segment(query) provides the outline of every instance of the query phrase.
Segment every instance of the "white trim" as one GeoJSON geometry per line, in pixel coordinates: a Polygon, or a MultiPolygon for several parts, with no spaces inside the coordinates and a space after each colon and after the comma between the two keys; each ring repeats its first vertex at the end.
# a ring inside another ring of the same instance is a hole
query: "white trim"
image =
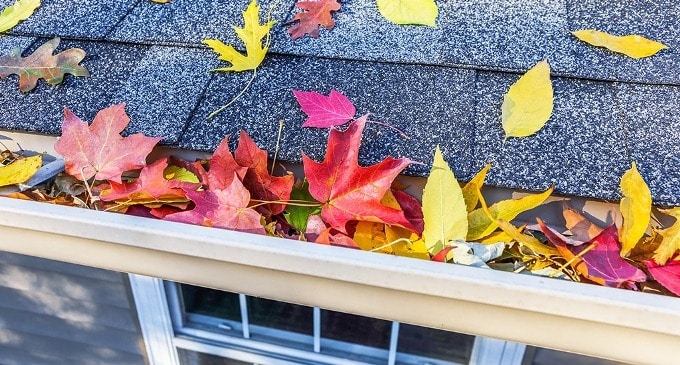
{"type": "Polygon", "coordinates": [[[137,312],[149,362],[149,365],[179,365],[179,361],[176,349],[173,343],[173,339],[174,335],[170,315],[167,304],[164,285],[162,280],[142,275],[130,274],[129,279],[137,312]]]}
{"type": "Polygon", "coordinates": [[[675,298],[464,266],[443,264],[223,230],[19,200],[0,198],[0,249],[8,251],[119,271],[135,273],[289,302],[453,331],[503,339],[634,363],[667,363],[667,359],[680,357],[680,302],[675,298]],[[550,336],[556,327],[560,329],[560,336],[550,336]],[[392,306],[380,306],[375,303],[400,303],[392,306]],[[413,308],[428,308],[416,312],[413,308]]]}

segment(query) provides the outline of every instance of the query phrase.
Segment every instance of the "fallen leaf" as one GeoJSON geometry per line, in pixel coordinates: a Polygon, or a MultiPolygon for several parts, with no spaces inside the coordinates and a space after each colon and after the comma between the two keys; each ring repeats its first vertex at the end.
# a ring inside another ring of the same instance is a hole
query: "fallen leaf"
{"type": "Polygon", "coordinates": [[[325,96],[315,92],[309,92],[292,90],[302,110],[308,117],[301,127],[306,127],[327,128],[344,124],[353,119],[356,112],[355,108],[351,101],[345,96],[336,90],[331,90],[329,96],[325,96]]]}
{"type": "Polygon", "coordinates": [[[500,218],[497,222],[502,231],[507,234],[523,248],[520,252],[525,253],[527,248],[529,250],[531,255],[541,259],[559,257],[560,253],[554,247],[544,244],[534,237],[523,233],[516,227],[510,223],[501,219],[500,218]]]}
{"type": "Polygon", "coordinates": [[[433,254],[442,250],[451,241],[465,239],[468,229],[467,213],[462,191],[451,169],[444,159],[438,146],[435,151],[433,164],[423,192],[422,205],[424,220],[423,238],[429,252],[433,254]]]}
{"type": "Polygon", "coordinates": [[[541,220],[537,219],[540,229],[566,260],[571,261],[571,265],[575,270],[588,279],[601,285],[616,287],[628,286],[631,282],[644,282],[647,278],[643,271],[630,264],[619,255],[620,249],[617,229],[615,225],[610,226],[590,241],[577,247],[569,245],[560,237],[559,233],[546,226],[541,220]]]}
{"type": "Polygon", "coordinates": [[[195,205],[194,209],[187,211],[167,215],[163,218],[170,221],[222,228],[251,233],[265,234],[266,232],[261,222],[261,215],[253,209],[247,207],[250,200],[250,194],[238,178],[234,178],[230,186],[220,190],[186,190],[186,195],[195,205]]]}
{"type": "Polygon", "coordinates": [[[229,62],[233,65],[229,67],[215,69],[215,71],[233,71],[237,72],[249,70],[255,70],[262,62],[268,50],[268,41],[262,44],[262,39],[269,36],[270,28],[276,23],[273,21],[269,21],[263,24],[259,24],[259,14],[260,8],[257,4],[257,0],[252,0],[243,14],[244,22],[244,27],[240,28],[235,26],[233,28],[237,35],[243,42],[245,46],[246,52],[245,56],[237,51],[230,45],[226,45],[218,39],[207,39],[202,42],[209,46],[212,50],[220,55],[219,59],[225,61],[229,62]]]}
{"type": "Polygon", "coordinates": [[[566,222],[565,226],[572,234],[574,239],[578,241],[585,242],[589,241],[603,231],[603,229],[593,223],[579,212],[573,209],[565,202],[563,204],[563,216],[566,222]]]}
{"type": "Polygon", "coordinates": [[[424,219],[421,202],[414,197],[404,191],[391,189],[391,192],[395,199],[398,205],[404,212],[406,219],[413,225],[416,234],[421,235],[424,229],[424,219]]]}
{"type": "Polygon", "coordinates": [[[455,242],[451,251],[453,255],[453,263],[475,267],[490,268],[486,263],[501,256],[505,247],[505,243],[484,244],[464,242],[455,242]]]}
{"type": "Polygon", "coordinates": [[[38,189],[31,190],[33,191],[16,192],[6,195],[6,197],[17,199],[34,201],[47,203],[59,205],[72,206],[76,206],[76,205],[72,196],[67,196],[59,195],[55,197],[50,196],[43,192],[38,189]]]}
{"type": "Polygon", "coordinates": [[[40,168],[42,165],[42,154],[24,158],[17,158],[8,165],[0,166],[0,186],[5,186],[23,183],[30,179],[40,168]]]}
{"type": "Polygon", "coordinates": [[[385,234],[387,242],[391,243],[391,247],[395,255],[400,256],[429,260],[430,259],[430,255],[423,240],[419,238],[417,234],[407,229],[396,226],[389,226],[385,225],[385,234]]]}
{"type": "Polygon", "coordinates": [[[126,171],[141,168],[146,165],[146,158],[153,148],[162,138],[150,138],[138,133],[124,138],[120,134],[129,123],[130,119],[125,112],[125,104],[121,103],[104,109],[98,112],[90,126],[72,113],[69,109],[65,109],[65,116],[62,128],[62,135],[54,145],[55,150],[65,158],[65,169],[67,173],[81,180],[87,180],[93,177],[97,180],[111,180],[122,184],[121,174],[126,171]]]}
{"type": "Polygon", "coordinates": [[[0,77],[5,78],[13,74],[19,76],[19,89],[23,92],[29,92],[35,88],[39,79],[42,78],[48,83],[52,85],[61,84],[66,73],[76,76],[89,76],[89,72],[84,67],[79,65],[86,54],[82,49],[72,48],[54,55],[53,52],[60,42],[60,38],[54,38],[40,46],[37,50],[27,57],[21,57],[21,48],[15,48],[7,55],[0,57],[0,77]]]}
{"type": "Polygon", "coordinates": [[[361,221],[357,224],[353,238],[357,245],[364,251],[372,251],[391,254],[393,253],[392,247],[388,245],[389,242],[386,237],[384,229],[385,225],[381,223],[361,221]]]}
{"type": "Polygon", "coordinates": [[[654,261],[660,265],[665,265],[668,260],[675,255],[676,252],[680,251],[680,207],[676,207],[671,209],[665,210],[660,209],[661,213],[672,216],[677,220],[669,227],[658,232],[663,238],[660,244],[653,254],[654,261]]]}
{"type": "Polygon", "coordinates": [[[438,15],[438,7],[434,0],[377,0],[378,10],[386,19],[393,23],[402,25],[406,24],[419,25],[424,25],[436,27],[436,19],[438,15]]]}
{"type": "MultiPolygon", "coordinates": [[[[200,174],[205,175],[205,181],[210,188],[210,189],[219,190],[224,189],[230,186],[234,178],[243,179],[248,169],[247,167],[241,166],[237,163],[229,148],[228,142],[229,136],[226,136],[221,142],[215,150],[209,161],[209,172],[200,174]]],[[[199,171],[203,168],[201,167],[199,171]]]]}
{"type": "Polygon", "coordinates": [[[320,214],[320,206],[313,206],[314,204],[319,204],[311,195],[309,192],[309,185],[306,179],[304,180],[298,180],[293,186],[291,192],[290,199],[301,205],[292,204],[288,204],[285,209],[284,215],[288,223],[300,232],[305,232],[307,228],[307,224],[310,216],[316,214],[320,214]],[[304,204],[308,204],[312,206],[305,206],[304,204]]]}
{"type": "Polygon", "coordinates": [[[285,201],[290,199],[291,190],[294,183],[294,176],[290,174],[280,177],[271,176],[268,171],[267,152],[259,148],[250,136],[243,131],[240,132],[238,146],[234,152],[234,159],[239,166],[247,167],[247,170],[242,181],[244,185],[249,191],[251,195],[251,199],[263,202],[271,202],[273,203],[259,205],[257,209],[266,216],[275,215],[283,212],[286,206],[285,201]]]}
{"type": "Polygon", "coordinates": [[[301,10],[287,23],[299,22],[287,30],[293,40],[303,37],[306,34],[313,38],[319,38],[319,26],[323,26],[325,29],[329,30],[333,28],[335,24],[332,18],[332,12],[340,11],[341,5],[337,0],[300,0],[296,2],[295,7],[301,10]]]}
{"type": "Polygon", "coordinates": [[[479,200],[479,194],[480,190],[484,183],[487,174],[491,166],[490,162],[482,168],[462,189],[462,191],[466,207],[467,212],[470,212],[476,208],[478,204],[479,200]]]}
{"type": "Polygon", "coordinates": [[[502,125],[505,132],[505,140],[509,137],[523,137],[532,135],[541,129],[549,119],[553,110],[553,90],[550,78],[550,67],[547,61],[541,61],[529,70],[514,83],[504,97],[502,108],[502,125]]]}
{"type": "Polygon", "coordinates": [[[168,180],[173,180],[183,182],[196,183],[197,185],[200,181],[196,174],[190,171],[186,168],[174,165],[170,165],[163,170],[163,176],[168,180]]]}
{"type": "Polygon", "coordinates": [[[619,233],[621,238],[622,247],[621,256],[626,257],[644,235],[649,225],[651,212],[652,200],[651,193],[647,185],[637,169],[634,161],[631,168],[625,172],[620,181],[620,186],[623,196],[620,202],[620,208],[623,219],[623,223],[619,233]]]}
{"type": "Polygon", "coordinates": [[[14,4],[5,8],[0,14],[0,33],[6,32],[33,14],[34,12],[41,4],[41,0],[17,0],[14,4]]]}
{"type": "Polygon", "coordinates": [[[600,47],[604,47],[614,52],[620,53],[636,59],[652,56],[660,51],[669,47],[659,42],[648,39],[638,35],[615,36],[604,32],[591,29],[585,29],[572,32],[577,38],[594,46],[600,47]]]}
{"type": "Polygon", "coordinates": [[[331,128],[325,159],[320,163],[313,160],[303,153],[303,162],[305,174],[309,182],[309,191],[316,200],[322,203],[321,218],[332,227],[344,233],[346,232],[346,223],[352,220],[394,224],[410,229],[416,230],[406,218],[403,211],[384,206],[380,202],[395,178],[411,161],[405,158],[397,159],[388,157],[379,163],[368,167],[362,167],[358,165],[358,155],[362,132],[366,122],[367,116],[363,116],[349,125],[344,132],[331,128]]]}
{"type": "Polygon", "coordinates": [[[468,214],[468,226],[467,241],[475,241],[488,235],[498,228],[497,220],[510,221],[514,219],[521,213],[534,208],[540,205],[553,193],[554,186],[542,193],[528,195],[519,199],[509,199],[498,202],[490,206],[488,210],[492,217],[489,217],[483,208],[479,208],[473,211],[468,214]]]}
{"type": "Polygon", "coordinates": [[[664,287],[676,295],[680,297],[680,261],[674,260],[667,263],[665,265],[659,264],[653,260],[645,261],[646,267],[653,278],[664,287]]]}

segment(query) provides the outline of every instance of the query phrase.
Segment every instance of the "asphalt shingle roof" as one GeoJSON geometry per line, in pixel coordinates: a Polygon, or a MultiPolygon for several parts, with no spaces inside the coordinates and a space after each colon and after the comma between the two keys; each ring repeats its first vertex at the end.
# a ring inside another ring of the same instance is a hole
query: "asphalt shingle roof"
{"type": "MultiPolygon", "coordinates": [[[[619,178],[634,159],[650,186],[657,205],[680,205],[680,24],[680,5],[672,0],[628,2],[584,0],[437,1],[440,9],[437,28],[393,25],[379,15],[374,0],[346,0],[335,17],[335,29],[322,31],[319,39],[290,40],[285,22],[294,16],[294,1],[281,1],[271,14],[275,21],[271,49],[250,88],[234,104],[211,120],[207,115],[233,98],[247,82],[251,73],[210,73],[211,68],[227,65],[200,42],[213,37],[241,48],[231,27],[242,24],[241,14],[249,0],[176,1],[160,5],[147,0],[104,0],[92,1],[44,0],[40,10],[0,39],[1,55],[18,46],[28,49],[25,55],[53,36],[63,37],[58,51],[77,46],[88,52],[83,64],[93,76],[85,78],[67,77],[62,85],[50,86],[41,81],[35,90],[25,95],[18,91],[16,77],[0,81],[0,129],[59,135],[64,106],[90,122],[99,109],[124,101],[132,121],[127,131],[164,137],[164,145],[181,148],[211,151],[225,135],[244,129],[264,148],[273,152],[280,119],[285,121],[279,158],[299,162],[301,150],[318,159],[323,156],[327,131],[299,128],[305,118],[290,90],[312,90],[326,94],[334,88],[351,98],[359,114],[371,112],[373,119],[393,125],[410,135],[408,140],[380,125],[368,124],[361,153],[363,163],[375,163],[387,155],[408,157],[425,164],[408,167],[407,174],[426,175],[434,146],[439,145],[458,177],[467,180],[488,161],[495,161],[487,182],[499,186],[536,190],[555,184],[558,193],[617,200],[619,178]],[[544,58],[552,65],[555,107],[551,120],[536,136],[503,142],[500,118],[501,97],[520,74],[544,58]],[[636,33],[662,42],[671,47],[650,58],[635,60],[578,42],[567,30],[594,28],[621,35],[636,33]]],[[[262,0],[262,9],[268,9],[274,1],[262,0]]],[[[0,8],[12,4],[14,0],[0,0],[0,8]]]]}

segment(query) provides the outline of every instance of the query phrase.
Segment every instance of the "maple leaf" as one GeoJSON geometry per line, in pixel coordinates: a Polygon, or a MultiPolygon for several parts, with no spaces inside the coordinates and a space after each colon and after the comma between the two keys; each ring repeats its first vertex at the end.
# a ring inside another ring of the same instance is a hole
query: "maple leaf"
{"type": "Polygon", "coordinates": [[[55,55],[52,54],[60,42],[60,38],[54,38],[39,47],[37,50],[27,57],[21,57],[21,48],[15,48],[7,55],[0,57],[0,77],[5,78],[12,74],[19,76],[19,91],[26,92],[33,90],[36,86],[39,79],[42,78],[48,83],[52,85],[56,85],[62,82],[66,73],[76,76],[89,76],[89,72],[84,67],[79,65],[86,54],[82,49],[72,48],[64,51],[55,55]]]}
{"type": "Polygon", "coordinates": [[[356,108],[348,98],[336,90],[331,90],[329,95],[327,96],[314,92],[309,92],[292,90],[302,110],[308,117],[301,127],[306,127],[327,128],[341,125],[353,119],[356,112],[356,108]]]}
{"type": "MultiPolygon", "coordinates": [[[[289,200],[295,177],[291,174],[281,177],[274,177],[269,174],[267,166],[267,152],[259,148],[248,134],[241,130],[239,137],[239,143],[237,148],[234,152],[234,158],[237,164],[247,168],[243,181],[244,186],[250,191],[252,199],[258,200],[278,202],[289,200]]],[[[272,203],[259,206],[257,210],[268,216],[278,214],[284,211],[286,205],[279,203],[272,203]]]]}
{"type": "Polygon", "coordinates": [[[135,134],[124,138],[120,134],[129,123],[130,119],[125,112],[125,104],[121,103],[104,109],[98,112],[90,126],[72,113],[69,109],[65,109],[65,116],[62,128],[62,135],[54,145],[55,150],[65,158],[65,169],[67,173],[81,180],[87,180],[93,177],[97,180],[109,180],[121,183],[121,174],[126,171],[141,168],[146,165],[145,159],[161,138],[147,137],[141,134],[135,134]]]}
{"type": "Polygon", "coordinates": [[[190,189],[190,187],[197,187],[198,184],[177,180],[167,179],[165,171],[168,166],[168,157],[158,160],[147,166],[142,169],[138,178],[134,182],[118,183],[114,181],[110,181],[110,188],[101,192],[99,197],[104,201],[123,201],[125,205],[138,204],[187,202],[188,200],[183,189],[190,189]]]}
{"type": "Polygon", "coordinates": [[[667,289],[676,295],[680,297],[680,261],[678,256],[675,260],[669,262],[664,265],[659,264],[653,260],[649,260],[644,262],[649,272],[654,279],[667,289]]]}
{"type": "Polygon", "coordinates": [[[438,15],[438,7],[434,0],[377,0],[378,10],[386,19],[396,24],[406,24],[436,26],[436,19],[438,15]]]}
{"type": "Polygon", "coordinates": [[[337,0],[298,0],[295,5],[300,11],[288,23],[299,22],[287,30],[293,40],[303,37],[306,34],[313,38],[319,38],[319,26],[322,26],[328,30],[332,29],[335,24],[332,18],[332,12],[340,11],[341,5],[337,0]]]}
{"type": "Polygon", "coordinates": [[[231,185],[232,181],[235,177],[242,180],[246,174],[248,168],[239,165],[234,158],[229,148],[228,142],[229,136],[226,136],[221,142],[215,150],[209,161],[210,168],[206,175],[205,180],[210,189],[218,190],[226,188],[231,185]]]}
{"type": "Polygon", "coordinates": [[[502,106],[502,125],[505,132],[505,140],[509,137],[523,137],[532,135],[542,128],[549,119],[553,110],[553,90],[550,78],[550,67],[547,61],[541,61],[523,75],[513,84],[505,95],[502,106]]]}
{"type": "Polygon", "coordinates": [[[163,218],[170,221],[236,230],[246,232],[262,234],[267,233],[261,223],[261,215],[253,209],[247,207],[250,200],[250,194],[236,176],[229,186],[224,189],[216,190],[185,190],[187,197],[196,204],[193,210],[167,215],[163,218]]]}
{"type": "Polygon", "coordinates": [[[572,262],[571,266],[582,275],[592,281],[602,285],[616,287],[627,287],[632,282],[646,282],[646,276],[644,272],[629,263],[620,256],[620,245],[618,239],[618,232],[616,226],[612,225],[602,231],[598,236],[580,246],[569,245],[559,233],[546,226],[542,220],[537,219],[540,228],[547,238],[557,249],[564,258],[572,262]]]}
{"type": "Polygon", "coordinates": [[[257,4],[256,0],[252,0],[243,14],[244,22],[244,27],[240,28],[235,26],[233,28],[237,35],[244,43],[246,50],[246,56],[235,50],[233,46],[225,44],[219,40],[215,39],[207,39],[202,42],[209,46],[212,50],[220,55],[219,59],[232,63],[230,67],[216,69],[215,71],[233,71],[237,72],[249,70],[255,70],[262,62],[268,50],[268,42],[262,43],[262,39],[269,35],[270,28],[276,23],[273,21],[269,21],[263,24],[259,24],[259,14],[260,8],[257,4]]]}
{"type": "Polygon", "coordinates": [[[0,14],[0,33],[8,31],[22,21],[26,19],[34,13],[34,12],[41,4],[41,0],[17,0],[14,5],[6,7],[0,14]]]}
{"type": "Polygon", "coordinates": [[[411,223],[406,219],[403,211],[385,206],[380,201],[389,189],[392,182],[396,177],[411,161],[405,158],[395,159],[389,156],[379,163],[368,167],[362,167],[358,165],[358,152],[361,141],[361,135],[368,116],[363,116],[350,124],[344,132],[331,128],[325,159],[320,163],[313,160],[303,153],[303,162],[305,174],[309,182],[309,191],[314,198],[323,204],[321,215],[324,221],[337,230],[346,233],[346,223],[352,220],[366,221],[397,225],[416,231],[411,223]]]}
{"type": "Polygon", "coordinates": [[[572,32],[577,38],[594,46],[600,47],[604,47],[612,51],[626,55],[630,57],[638,59],[651,56],[664,49],[668,49],[669,47],[659,42],[648,39],[638,35],[615,36],[604,32],[591,29],[585,29],[572,32]]]}

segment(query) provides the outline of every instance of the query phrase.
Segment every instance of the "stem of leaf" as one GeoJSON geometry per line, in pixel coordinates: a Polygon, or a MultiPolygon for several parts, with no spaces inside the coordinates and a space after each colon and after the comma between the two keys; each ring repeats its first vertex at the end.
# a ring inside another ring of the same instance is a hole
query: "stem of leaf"
{"type": "Polygon", "coordinates": [[[230,106],[240,98],[250,86],[254,80],[256,76],[257,69],[253,69],[253,74],[252,76],[244,88],[230,101],[225,105],[216,110],[209,115],[208,114],[208,119],[212,119],[213,117],[221,112],[230,106]]]}
{"type": "Polygon", "coordinates": [[[404,138],[406,139],[410,139],[410,138],[407,134],[396,127],[386,123],[377,121],[368,120],[367,122],[377,124],[391,129],[395,131],[399,134],[404,138]]]}
{"type": "Polygon", "coordinates": [[[80,173],[81,171],[81,177],[83,177],[83,180],[82,180],[84,184],[89,197],[90,203],[91,206],[96,210],[98,210],[97,206],[94,204],[95,200],[95,199],[89,184],[85,178],[84,180],[84,173],[83,175],[84,169],[84,167],[82,167],[80,173]]]}
{"type": "Polygon", "coordinates": [[[270,174],[273,175],[279,149],[283,126],[284,125],[284,121],[282,118],[279,123],[279,128],[278,133],[275,150],[273,158],[271,170],[270,174]]]}
{"type": "Polygon", "coordinates": [[[593,249],[597,244],[599,242],[594,242],[580,252],[558,268],[556,272],[552,273],[549,277],[555,277],[557,274],[557,272],[561,272],[568,266],[578,259],[579,259],[589,251],[593,249]]]}
{"type": "Polygon", "coordinates": [[[323,205],[322,203],[316,203],[307,201],[299,200],[288,200],[270,201],[254,199],[251,199],[252,202],[256,202],[257,204],[250,207],[256,207],[268,204],[281,204],[297,206],[306,207],[319,207],[323,205]]]}
{"type": "Polygon", "coordinates": [[[376,252],[391,246],[395,244],[403,241],[407,243],[408,243],[412,242],[408,239],[406,238],[400,238],[384,245],[370,250],[370,252],[376,252]]]}

